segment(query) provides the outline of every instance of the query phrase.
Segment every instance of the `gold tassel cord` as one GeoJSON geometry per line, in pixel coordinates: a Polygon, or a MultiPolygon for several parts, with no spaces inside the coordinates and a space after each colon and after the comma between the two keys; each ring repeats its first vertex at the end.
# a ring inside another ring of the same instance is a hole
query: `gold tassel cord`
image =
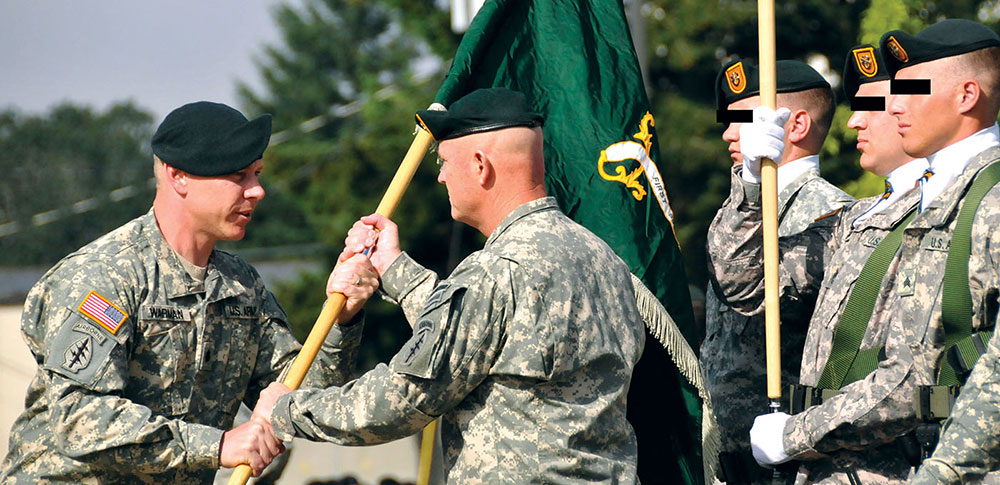
{"type": "Polygon", "coordinates": [[[643,283],[638,277],[632,274],[632,281],[639,311],[649,331],[667,350],[673,362],[682,375],[696,389],[702,401],[702,447],[703,465],[706,481],[711,481],[718,467],[718,457],[721,446],[721,437],[712,407],[710,396],[705,388],[703,376],[697,356],[681,333],[675,322],[662,304],[643,283]]]}

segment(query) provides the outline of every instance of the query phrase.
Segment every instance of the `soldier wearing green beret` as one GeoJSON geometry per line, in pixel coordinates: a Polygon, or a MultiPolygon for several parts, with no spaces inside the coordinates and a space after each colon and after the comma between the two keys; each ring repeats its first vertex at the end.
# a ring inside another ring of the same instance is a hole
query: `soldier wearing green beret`
{"type": "MultiPolygon", "coordinates": [[[[821,436],[827,423],[853,418],[852,409],[844,403],[863,402],[871,389],[864,377],[874,370],[877,359],[854,359],[857,354],[876,357],[890,325],[886,312],[872,311],[893,306],[896,300],[894,293],[876,291],[883,279],[892,279],[890,267],[896,264],[893,231],[900,232],[915,209],[920,193],[914,189],[926,166],[926,160],[912,158],[904,152],[894,118],[883,110],[889,90],[889,75],[878,49],[864,44],[851,49],[843,73],[845,95],[856,109],[846,126],[857,131],[861,167],[887,178],[884,194],[855,202],[799,233],[779,239],[780,263],[779,289],[783,305],[815,300],[803,349],[799,385],[789,392],[793,417],[785,413],[764,414],[756,418],[750,436],[755,455],[762,464],[770,467],[793,458],[784,451],[796,445],[783,437],[786,421],[803,430],[795,436],[821,436]],[[855,338],[844,344],[846,334],[855,338]],[[841,371],[840,362],[847,362],[841,371]]],[[[712,260],[724,291],[733,298],[733,305],[742,310],[759,311],[763,299],[759,207],[743,207],[732,219],[728,235],[710,235],[710,247],[734,238],[747,243],[729,246],[735,249],[721,258],[712,260]]],[[[904,481],[910,472],[910,463],[897,445],[884,445],[857,450],[832,450],[817,459],[804,460],[798,475],[798,482],[883,483],[904,481]]]]}
{"type": "Polygon", "coordinates": [[[932,449],[938,422],[947,417],[934,454],[923,462],[915,479],[915,483],[995,483],[1000,481],[1000,421],[997,386],[998,341],[992,337],[1000,305],[1000,252],[993,242],[1000,219],[1000,135],[996,121],[1000,103],[1000,37],[990,29],[970,20],[946,19],[913,36],[897,30],[884,35],[880,41],[895,82],[929,83],[929,95],[894,95],[888,111],[896,117],[906,152],[929,159],[929,169],[922,185],[921,214],[907,229],[897,287],[901,302],[895,318],[904,324],[898,330],[899,349],[897,360],[907,373],[898,388],[910,392],[919,405],[917,416],[885,413],[897,422],[930,429],[925,448],[932,449]],[[954,406],[950,406],[959,385],[962,389],[954,406]]]}
{"type": "MultiPolygon", "coordinates": [[[[709,227],[709,237],[725,237],[723,244],[738,243],[728,225],[748,204],[760,208],[759,167],[761,151],[776,144],[787,145],[787,149],[770,154],[778,163],[779,235],[786,236],[803,231],[816,219],[852,201],[851,197],[820,177],[818,153],[829,129],[834,109],[832,90],[825,79],[811,67],[799,61],[783,60],[777,63],[777,98],[787,117],[768,133],[753,132],[754,124],[731,122],[723,134],[733,162],[731,194],[709,227]]],[[[713,283],[706,292],[706,337],[701,347],[700,359],[723,438],[719,478],[730,483],[753,483],[770,480],[771,472],[758,467],[752,458],[748,436],[754,413],[750,410],[763,408],[766,373],[764,359],[764,325],[762,312],[741,312],[720,295],[718,285],[713,283]]],[[[754,109],[760,104],[757,68],[744,59],[728,62],[721,70],[716,81],[718,109],[723,110],[754,109]]],[[[796,383],[804,337],[811,308],[809,301],[797,306],[789,304],[782,307],[782,381],[796,383]]],[[[733,246],[709,245],[711,258],[722,257],[722,252],[733,250],[733,246]]],[[[712,279],[721,279],[725,275],[713,274],[712,279]]]]}
{"type": "Polygon", "coordinates": [[[635,434],[626,419],[626,395],[634,366],[643,350],[645,332],[626,265],[602,240],[561,213],[554,199],[545,195],[542,118],[530,110],[524,95],[502,88],[476,90],[455,102],[446,112],[418,111],[417,120],[436,138],[442,164],[438,180],[447,187],[453,219],[475,227],[488,237],[484,248],[464,259],[444,281],[399,251],[397,225],[378,215],[362,218],[348,235],[349,252],[372,246],[371,258],[388,297],[399,303],[414,329],[413,336],[393,358],[345,386],[291,391],[276,383],[262,393],[259,409],[275,402],[269,418],[279,438],[298,436],[353,445],[374,444],[409,436],[440,416],[446,478],[449,483],[636,483],[636,448],[635,434]]]}
{"type": "MultiPolygon", "coordinates": [[[[256,207],[266,194],[259,180],[271,126],[269,114],[249,122],[240,112],[222,104],[199,102],[179,107],[166,117],[152,138],[156,194],[150,211],[64,258],[43,276],[27,296],[22,317],[22,334],[39,367],[28,390],[25,410],[15,422],[0,479],[4,484],[69,483],[211,483],[218,468],[248,464],[257,475],[283,448],[264,419],[257,417],[227,432],[241,403],[253,407],[260,390],[288,369],[300,347],[288,329],[285,314],[256,271],[241,258],[214,248],[216,241],[242,239],[256,207]]],[[[318,386],[347,381],[361,332],[359,309],[377,286],[377,277],[366,258],[360,255],[341,265],[330,276],[330,288],[348,295],[347,305],[306,382],[318,386]]]]}

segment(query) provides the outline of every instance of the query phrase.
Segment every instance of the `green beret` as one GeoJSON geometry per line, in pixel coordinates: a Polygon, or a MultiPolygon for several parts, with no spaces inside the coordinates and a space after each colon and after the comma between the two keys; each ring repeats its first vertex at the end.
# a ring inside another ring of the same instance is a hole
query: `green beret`
{"type": "Polygon", "coordinates": [[[847,57],[843,71],[843,81],[846,98],[850,100],[855,96],[861,84],[889,80],[890,76],[887,70],[880,50],[869,44],[857,46],[851,49],[850,53],[847,57]]]}
{"type": "Polygon", "coordinates": [[[521,93],[504,88],[495,87],[476,90],[455,101],[446,111],[430,110],[419,110],[416,114],[416,121],[438,141],[461,137],[471,134],[513,127],[541,127],[545,121],[542,115],[532,111],[525,96],[521,93]]]}
{"type": "MultiPolygon", "coordinates": [[[[716,94],[717,108],[724,111],[731,103],[754,96],[759,95],[759,67],[748,60],[735,59],[725,64],[716,77],[716,94]]],[[[808,65],[802,62],[794,60],[780,60],[776,62],[776,93],[789,93],[803,91],[816,88],[823,88],[830,89],[829,83],[816,71],[808,65]]]]}
{"type": "Polygon", "coordinates": [[[924,29],[916,35],[910,35],[900,30],[891,31],[883,35],[880,41],[880,47],[885,59],[889,74],[894,76],[898,70],[920,63],[958,55],[993,46],[1000,46],[1000,39],[994,31],[978,22],[962,19],[946,19],[924,29]]]}
{"type": "Polygon", "coordinates": [[[168,114],[153,135],[151,146],[153,153],[165,163],[189,173],[200,176],[215,176],[233,173],[243,169],[262,157],[269,142],[271,130],[271,115],[265,114],[251,121],[238,111],[224,104],[201,101],[184,105],[168,114]]]}

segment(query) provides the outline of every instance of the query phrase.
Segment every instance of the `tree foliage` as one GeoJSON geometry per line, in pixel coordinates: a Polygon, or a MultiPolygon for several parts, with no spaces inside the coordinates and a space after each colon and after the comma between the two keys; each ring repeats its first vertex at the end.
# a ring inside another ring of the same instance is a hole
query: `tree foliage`
{"type": "MultiPolygon", "coordinates": [[[[429,105],[438,85],[413,79],[414,65],[429,54],[431,48],[403,30],[400,25],[427,26],[422,22],[408,21],[389,4],[341,0],[309,0],[300,8],[283,5],[274,14],[283,35],[283,45],[266,47],[264,58],[258,61],[265,80],[265,89],[257,94],[244,85],[241,89],[248,111],[281,113],[275,117],[275,130],[288,133],[288,140],[267,150],[265,178],[269,193],[283,194],[292,204],[284,209],[303,221],[304,229],[316,240],[330,244],[331,252],[325,255],[331,268],[349,227],[361,216],[374,211],[414,136],[414,112],[429,105]],[[311,119],[319,128],[304,130],[300,124],[311,119]]],[[[436,184],[437,166],[425,160],[413,180],[393,218],[400,222],[401,243],[416,259],[441,273],[446,269],[452,227],[445,188],[436,184]]],[[[409,334],[409,328],[396,306],[376,303],[367,308],[373,324],[368,326],[365,338],[377,344],[363,348],[367,364],[390,357],[409,334]]],[[[325,274],[306,275],[303,281],[278,287],[279,299],[285,306],[298,336],[305,337],[322,305],[325,274]]],[[[479,243],[470,231],[464,231],[465,248],[471,248],[479,243]]]]}
{"type": "MultiPolygon", "coordinates": [[[[266,154],[265,183],[267,198],[259,207],[245,240],[221,245],[233,249],[324,243],[326,261],[330,266],[352,221],[374,210],[412,138],[413,112],[431,102],[443,75],[443,68],[424,81],[413,76],[422,67],[446,67],[461,37],[450,30],[447,3],[437,0],[305,0],[275,7],[273,13],[282,41],[264,48],[256,60],[265,84],[259,91],[240,84],[243,111],[249,116],[272,112],[277,137],[266,154]]],[[[28,224],[18,233],[0,238],[0,264],[49,263],[148,209],[152,191],[147,188],[115,203],[106,195],[121,186],[145,187],[151,173],[148,143],[153,128],[150,114],[127,102],[102,113],[67,104],[35,117],[8,111],[0,113],[0,224],[16,221],[28,224]],[[96,197],[104,199],[91,210],[37,228],[29,224],[33,215],[96,197]]],[[[648,0],[642,5],[646,34],[650,91],[661,149],[661,168],[676,217],[675,226],[691,282],[702,287],[706,280],[705,232],[729,190],[729,159],[721,135],[723,127],[715,122],[713,82],[722,63],[735,56],[757,58],[756,0],[648,0]]],[[[876,42],[883,32],[897,28],[913,32],[945,17],[974,18],[994,27],[999,10],[995,2],[972,0],[801,0],[776,3],[778,58],[825,59],[831,72],[838,76],[851,45],[876,42]]],[[[402,222],[403,246],[441,274],[447,269],[453,229],[444,188],[435,184],[436,166],[425,160],[394,218],[402,222]]],[[[857,163],[855,132],[845,128],[850,112],[842,102],[822,153],[824,177],[859,197],[881,190],[881,179],[861,171],[857,163]]],[[[322,303],[325,272],[280,288],[280,300],[287,307],[300,337],[305,335],[322,303]]],[[[399,313],[391,305],[373,305],[370,342],[385,338],[384,347],[368,357],[381,359],[395,351],[396,336],[409,334],[399,313]]],[[[483,238],[465,227],[452,260],[480,246],[483,238]]]]}
{"type": "MultiPolygon", "coordinates": [[[[704,287],[707,277],[705,235],[712,218],[728,194],[730,161],[721,137],[723,127],[715,122],[714,80],[724,62],[736,57],[758,58],[756,0],[717,0],[709,4],[696,0],[653,0],[645,2],[643,10],[647,31],[651,93],[661,150],[661,172],[667,175],[667,187],[676,216],[675,227],[686,260],[688,276],[692,283],[704,287]]],[[[985,20],[980,12],[989,2],[954,0],[927,2],[916,0],[875,0],[867,1],[802,0],[775,3],[777,59],[825,60],[833,77],[835,94],[840,100],[831,131],[821,153],[821,172],[824,177],[859,198],[881,192],[882,179],[860,169],[855,148],[856,132],[845,127],[851,113],[843,100],[839,78],[850,48],[858,43],[876,43],[884,32],[897,28],[915,33],[931,23],[947,17],[958,17],[985,20]]]]}
{"type": "Polygon", "coordinates": [[[0,224],[17,223],[19,231],[0,239],[0,265],[52,263],[97,237],[148,210],[153,195],[147,181],[152,175],[152,158],[148,143],[152,133],[152,115],[130,103],[115,104],[103,113],[70,104],[60,104],[44,115],[26,115],[10,110],[0,113],[0,174],[0,224]]]}

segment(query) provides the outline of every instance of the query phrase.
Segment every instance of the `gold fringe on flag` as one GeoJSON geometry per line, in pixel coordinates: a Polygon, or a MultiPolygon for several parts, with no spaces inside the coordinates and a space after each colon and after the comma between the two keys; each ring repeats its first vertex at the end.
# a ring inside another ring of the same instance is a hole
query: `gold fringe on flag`
{"type": "Polygon", "coordinates": [[[695,387],[702,402],[702,447],[703,465],[706,481],[711,481],[718,467],[718,457],[721,445],[721,438],[712,407],[711,399],[704,385],[704,380],[697,356],[681,333],[674,320],[660,302],[636,275],[632,274],[632,281],[639,311],[649,331],[667,350],[674,364],[689,383],[695,387]]]}

